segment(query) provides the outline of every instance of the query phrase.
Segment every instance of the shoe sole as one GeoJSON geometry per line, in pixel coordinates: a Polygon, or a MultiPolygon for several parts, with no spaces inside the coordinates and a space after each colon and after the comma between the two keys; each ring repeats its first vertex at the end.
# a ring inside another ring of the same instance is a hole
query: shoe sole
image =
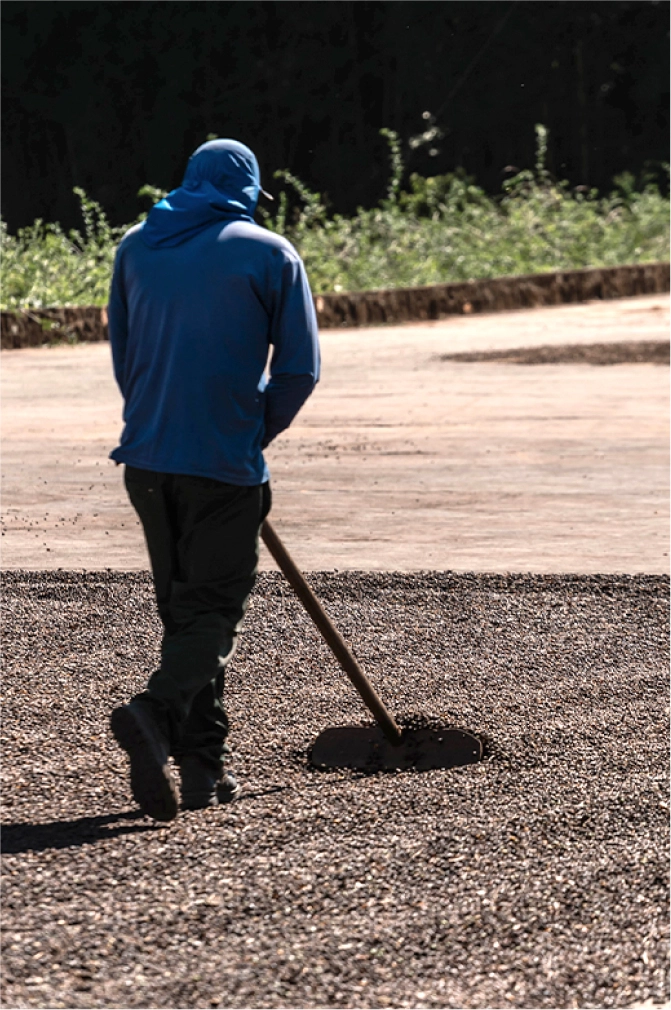
{"type": "Polygon", "coordinates": [[[155,754],[156,743],[127,706],[114,709],[110,722],[113,734],[118,744],[128,755],[130,762],[130,781],[133,797],[142,811],[153,819],[161,821],[171,821],[177,816],[178,810],[177,792],[167,763],[162,764],[155,754]]]}
{"type": "Polygon", "coordinates": [[[221,805],[225,805],[238,799],[242,792],[242,787],[239,783],[234,790],[224,791],[217,792],[218,803],[221,805]]]}
{"type": "Polygon", "coordinates": [[[194,794],[182,796],[181,810],[193,810],[207,809],[228,804],[238,799],[242,792],[242,786],[238,784],[235,790],[223,792],[218,791],[214,794],[210,793],[201,795],[194,794]]]}

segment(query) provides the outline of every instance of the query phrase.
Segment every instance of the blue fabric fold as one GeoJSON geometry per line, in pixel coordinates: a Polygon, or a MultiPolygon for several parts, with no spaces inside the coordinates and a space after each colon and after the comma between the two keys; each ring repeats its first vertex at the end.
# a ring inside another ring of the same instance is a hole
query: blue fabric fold
{"type": "Polygon", "coordinates": [[[248,147],[234,140],[221,139],[207,142],[197,149],[189,160],[181,186],[171,192],[153,207],[141,230],[142,241],[151,248],[169,247],[181,244],[211,225],[234,220],[252,221],[260,190],[260,174],[256,157],[248,147]]]}

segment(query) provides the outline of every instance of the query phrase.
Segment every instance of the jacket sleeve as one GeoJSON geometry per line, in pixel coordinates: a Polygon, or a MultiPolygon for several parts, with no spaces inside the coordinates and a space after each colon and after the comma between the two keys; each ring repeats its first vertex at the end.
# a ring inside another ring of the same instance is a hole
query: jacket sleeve
{"type": "Polygon", "coordinates": [[[266,447],[278,434],[289,426],[319,380],[320,368],[320,353],[316,315],[311,291],[302,261],[292,249],[292,254],[285,257],[274,303],[270,334],[273,350],[270,365],[270,379],[266,388],[265,431],[262,447],[266,447]]]}
{"type": "Polygon", "coordinates": [[[128,332],[128,318],[126,298],[124,288],[120,252],[116,255],[107,310],[108,320],[108,328],[115,378],[122,394],[125,395],[124,386],[125,363],[128,332]]]}

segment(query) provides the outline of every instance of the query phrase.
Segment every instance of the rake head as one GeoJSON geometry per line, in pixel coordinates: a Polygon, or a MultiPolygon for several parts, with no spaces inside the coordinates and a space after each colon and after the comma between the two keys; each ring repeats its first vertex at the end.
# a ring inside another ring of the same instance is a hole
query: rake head
{"type": "Polygon", "coordinates": [[[449,768],[475,763],[481,760],[483,751],[482,742],[478,737],[458,729],[438,729],[434,728],[404,729],[399,744],[391,744],[378,725],[366,727],[346,726],[329,728],[321,733],[313,745],[310,756],[311,763],[318,768],[351,768],[373,772],[385,770],[413,769],[419,771],[449,768]]]}

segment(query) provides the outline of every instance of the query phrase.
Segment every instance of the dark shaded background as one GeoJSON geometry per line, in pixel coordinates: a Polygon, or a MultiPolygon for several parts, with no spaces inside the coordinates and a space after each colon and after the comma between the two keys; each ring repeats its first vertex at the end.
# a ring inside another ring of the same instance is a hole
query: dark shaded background
{"type": "Polygon", "coordinates": [[[637,174],[668,157],[669,3],[652,0],[615,0],[564,2],[526,0],[417,2],[94,2],[5,0],[2,7],[4,114],[2,214],[12,230],[38,217],[72,226],[81,223],[72,189],[77,184],[102,203],[114,224],[129,221],[143,208],[136,191],[144,182],[170,189],[179,183],[187,156],[210,132],[243,140],[256,150],[267,186],[273,189],[272,171],[287,167],[344,213],[374,203],[384,194],[389,173],[386,143],[378,136],[381,126],[396,129],[403,138],[407,169],[435,175],[462,166],[489,192],[498,192],[507,166],[530,167],[534,160],[534,123],[550,127],[549,169],[574,184],[609,188],[613,175],[627,169],[637,174]],[[436,143],[410,149],[408,141],[426,129],[425,111],[431,112],[446,135],[436,143]]]}

